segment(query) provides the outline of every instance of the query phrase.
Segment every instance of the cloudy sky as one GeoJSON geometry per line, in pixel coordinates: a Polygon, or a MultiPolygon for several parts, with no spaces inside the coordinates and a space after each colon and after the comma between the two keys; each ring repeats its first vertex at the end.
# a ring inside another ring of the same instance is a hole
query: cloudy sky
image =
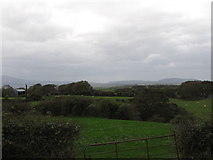
{"type": "Polygon", "coordinates": [[[2,5],[3,65],[3,74],[25,79],[71,81],[85,80],[99,82],[105,82],[119,80],[156,80],[175,77],[182,78],[211,79],[211,63],[211,1],[209,0],[100,0],[5,0],[2,5]]]}

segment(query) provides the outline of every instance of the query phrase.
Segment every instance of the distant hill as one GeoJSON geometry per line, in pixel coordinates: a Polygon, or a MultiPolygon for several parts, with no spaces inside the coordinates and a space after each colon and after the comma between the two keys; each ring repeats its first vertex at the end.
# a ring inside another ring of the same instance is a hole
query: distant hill
{"type": "Polygon", "coordinates": [[[190,79],[174,78],[166,78],[168,79],[163,79],[156,81],[150,81],[136,80],[120,81],[114,81],[106,83],[93,83],[91,84],[95,87],[108,87],[125,86],[142,85],[158,85],[156,84],[161,85],[179,85],[184,82],[187,81],[192,81],[197,79],[190,79]]]}
{"type": "Polygon", "coordinates": [[[166,78],[168,79],[164,79],[156,81],[157,84],[177,84],[177,85],[182,83],[186,81],[193,81],[197,79],[189,79],[175,78],[166,78]]]}
{"type": "MultiPolygon", "coordinates": [[[[96,88],[102,88],[113,87],[124,86],[143,85],[157,85],[155,84],[164,85],[179,85],[184,82],[187,81],[191,81],[196,79],[191,79],[173,78],[166,78],[168,79],[163,79],[156,81],[149,81],[137,80],[119,81],[114,81],[106,83],[102,83],[90,82],[91,85],[96,88]]],[[[59,85],[63,84],[72,83],[71,81],[48,81],[30,80],[26,80],[18,78],[13,77],[11,76],[3,75],[2,78],[2,85],[9,85],[15,88],[21,87],[25,87],[25,85],[31,86],[35,84],[39,83],[43,85],[48,84],[54,84],[59,85]]]]}
{"type": "Polygon", "coordinates": [[[70,83],[72,82],[64,81],[47,81],[31,80],[26,80],[18,78],[13,77],[11,76],[3,75],[2,78],[2,85],[9,85],[15,88],[21,87],[25,87],[25,85],[31,86],[36,84],[39,83],[43,85],[48,84],[54,84],[58,85],[63,84],[70,83]]]}

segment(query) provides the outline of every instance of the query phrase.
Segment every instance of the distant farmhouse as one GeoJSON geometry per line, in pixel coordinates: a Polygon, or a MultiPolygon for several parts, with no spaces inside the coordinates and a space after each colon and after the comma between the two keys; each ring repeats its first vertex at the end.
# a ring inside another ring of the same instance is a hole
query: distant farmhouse
{"type": "Polygon", "coordinates": [[[17,88],[16,90],[18,94],[18,96],[24,95],[26,92],[27,91],[23,88],[17,88]]]}

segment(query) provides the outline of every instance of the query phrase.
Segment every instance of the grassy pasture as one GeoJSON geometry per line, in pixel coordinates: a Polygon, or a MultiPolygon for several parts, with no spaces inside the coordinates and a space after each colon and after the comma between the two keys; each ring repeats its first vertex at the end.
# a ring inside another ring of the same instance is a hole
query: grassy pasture
{"type": "MultiPolygon", "coordinates": [[[[89,98],[93,100],[107,100],[121,104],[124,103],[130,103],[130,100],[134,97],[124,97],[108,96],[82,96],[88,98],[89,98]]],[[[80,95],[60,95],[54,96],[56,95],[52,95],[48,96],[44,96],[44,99],[49,100],[47,99],[51,99],[57,97],[63,97],[61,98],[66,97],[71,97],[69,98],[74,97],[83,97],[80,95]]]]}
{"type": "MultiPolygon", "coordinates": [[[[77,118],[72,118],[75,122],[81,126],[81,135],[80,139],[76,143],[76,147],[78,150],[76,154],[77,157],[83,157],[83,150],[86,144],[100,143],[116,141],[122,140],[142,138],[149,137],[167,135],[172,134],[171,130],[172,126],[171,124],[151,122],[136,121],[122,120],[116,120],[100,118],[85,118],[87,117],[82,118],[76,117],[77,118]]],[[[137,142],[125,143],[118,145],[119,150],[123,150],[133,148],[138,148],[138,150],[134,150],[127,152],[123,152],[119,153],[121,158],[137,158],[137,156],[146,158],[146,154],[145,141],[141,141],[137,142]]],[[[158,157],[165,158],[173,157],[176,155],[173,153],[175,150],[174,146],[170,147],[164,148],[161,147],[150,150],[151,154],[153,154],[152,158],[160,158],[158,157]],[[167,155],[165,156],[161,155],[163,156],[157,155],[166,151],[167,155]]],[[[92,147],[88,148],[88,152],[93,154],[99,151],[112,151],[112,153],[103,155],[98,155],[94,158],[115,158],[115,145],[105,145],[107,146],[92,147]]],[[[164,143],[173,143],[173,138],[169,138],[165,140],[150,140],[148,145],[158,145],[164,143]]]]}
{"type": "Polygon", "coordinates": [[[13,100],[25,100],[27,98],[23,97],[10,97],[4,98],[6,97],[0,97],[0,100],[6,100],[4,99],[13,100]]]}
{"type": "Polygon", "coordinates": [[[171,99],[170,101],[177,104],[179,106],[184,108],[189,112],[198,117],[203,119],[208,120],[211,118],[211,100],[210,98],[208,99],[199,100],[193,101],[187,100],[175,99],[171,99]]]}

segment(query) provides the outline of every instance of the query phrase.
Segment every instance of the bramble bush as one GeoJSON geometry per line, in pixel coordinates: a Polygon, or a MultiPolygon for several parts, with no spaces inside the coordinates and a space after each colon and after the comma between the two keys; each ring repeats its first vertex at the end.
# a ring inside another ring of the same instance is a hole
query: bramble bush
{"type": "Polygon", "coordinates": [[[75,124],[70,122],[56,121],[51,120],[42,116],[36,116],[30,117],[18,116],[14,117],[6,115],[8,113],[4,113],[3,118],[3,129],[2,127],[3,133],[2,139],[3,145],[3,158],[72,158],[73,154],[73,142],[79,134],[79,126],[75,124]]]}
{"type": "Polygon", "coordinates": [[[109,100],[105,100],[105,99],[103,100],[99,100],[97,104],[97,106],[100,112],[99,114],[101,117],[108,118],[112,119],[115,118],[115,114],[117,111],[119,107],[118,104],[114,103],[109,100]]]}
{"type": "Polygon", "coordinates": [[[133,106],[135,106],[140,114],[140,118],[145,121],[151,121],[164,122],[168,122],[176,116],[180,114],[182,115],[187,113],[184,109],[177,106],[176,104],[170,103],[168,97],[162,92],[158,90],[150,89],[145,89],[133,98],[133,106]]]}
{"type": "Polygon", "coordinates": [[[64,115],[64,116],[69,115],[81,116],[83,114],[83,110],[87,107],[92,103],[92,100],[90,98],[84,97],[63,97],[65,98],[59,97],[61,98],[56,98],[48,100],[43,101],[37,105],[36,106],[35,108],[43,114],[51,113],[51,114],[55,116],[64,115]]]}
{"type": "Polygon", "coordinates": [[[132,112],[131,106],[126,104],[122,104],[121,107],[120,105],[116,113],[115,114],[116,119],[129,120],[134,119],[133,116],[134,114],[132,112]]]}
{"type": "Polygon", "coordinates": [[[177,135],[177,139],[179,151],[181,152],[181,156],[184,158],[200,159],[203,158],[213,158],[213,125],[211,122],[203,121],[199,120],[192,116],[178,116],[171,122],[174,124],[175,128],[174,128],[177,135]]]}
{"type": "Polygon", "coordinates": [[[10,112],[15,115],[19,115],[24,114],[29,111],[30,111],[31,108],[30,107],[25,101],[21,100],[2,100],[2,111],[5,112],[10,112]]]}
{"type": "Polygon", "coordinates": [[[85,108],[83,112],[83,116],[86,116],[91,117],[89,116],[94,117],[99,117],[100,112],[98,108],[95,104],[91,104],[86,108],[85,108]]]}

